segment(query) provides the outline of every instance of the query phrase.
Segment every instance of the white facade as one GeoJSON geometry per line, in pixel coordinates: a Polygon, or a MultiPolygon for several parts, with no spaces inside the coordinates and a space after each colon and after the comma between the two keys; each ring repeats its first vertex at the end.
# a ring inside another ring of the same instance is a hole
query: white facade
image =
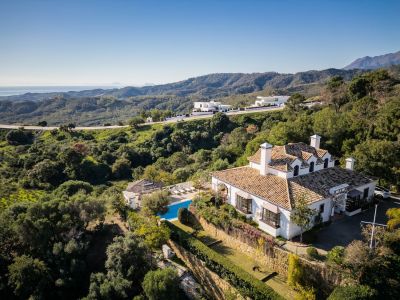
{"type": "MultiPolygon", "coordinates": [[[[258,224],[260,229],[273,236],[281,236],[287,239],[290,239],[300,234],[300,228],[290,221],[291,211],[274,203],[281,203],[272,199],[264,199],[240,189],[234,185],[212,176],[212,188],[215,192],[220,190],[221,185],[225,186],[227,198],[226,201],[241,212],[238,208],[237,203],[238,196],[243,201],[250,201],[251,212],[246,213],[246,217],[250,218],[258,224]],[[272,215],[275,220],[279,219],[279,225],[275,222],[269,223],[262,220],[262,210],[270,216],[272,215]]],[[[374,194],[376,183],[370,179],[369,183],[351,187],[345,182],[339,184],[330,188],[326,193],[326,198],[312,203],[308,206],[317,211],[316,216],[319,222],[328,222],[334,213],[344,213],[350,216],[360,212],[361,208],[355,206],[348,207],[356,202],[357,206],[361,201],[371,201],[374,194]]],[[[249,167],[259,170],[261,176],[272,175],[280,177],[287,180],[334,167],[334,161],[328,151],[321,157],[310,155],[305,164],[298,158],[294,159],[291,163],[287,171],[283,171],[268,165],[271,161],[271,145],[265,143],[260,146],[260,163],[250,161],[249,167]],[[298,174],[293,174],[297,165],[298,169],[298,174]]],[[[315,149],[319,149],[320,137],[315,135],[311,139],[311,144],[315,149]]],[[[347,159],[346,169],[352,170],[354,166],[354,159],[347,159]]],[[[272,188],[267,186],[264,188],[272,188]]]]}
{"type": "Polygon", "coordinates": [[[230,105],[225,105],[220,102],[212,101],[208,102],[194,102],[194,107],[193,111],[196,112],[225,112],[231,110],[232,106],[230,105]]]}
{"type": "Polygon", "coordinates": [[[255,102],[253,106],[256,107],[269,106],[273,105],[274,106],[282,106],[286,103],[289,98],[289,96],[267,96],[265,97],[261,96],[257,96],[257,100],[255,102]]]}

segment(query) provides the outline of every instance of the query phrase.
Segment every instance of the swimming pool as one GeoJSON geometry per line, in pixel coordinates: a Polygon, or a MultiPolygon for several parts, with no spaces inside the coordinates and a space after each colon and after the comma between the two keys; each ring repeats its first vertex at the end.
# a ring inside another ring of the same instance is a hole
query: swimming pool
{"type": "Polygon", "coordinates": [[[178,215],[178,212],[179,208],[184,208],[182,207],[188,208],[192,202],[192,200],[188,199],[189,200],[185,200],[175,203],[171,204],[167,206],[168,210],[163,214],[159,214],[157,215],[162,219],[171,220],[169,221],[177,219],[178,215]]]}

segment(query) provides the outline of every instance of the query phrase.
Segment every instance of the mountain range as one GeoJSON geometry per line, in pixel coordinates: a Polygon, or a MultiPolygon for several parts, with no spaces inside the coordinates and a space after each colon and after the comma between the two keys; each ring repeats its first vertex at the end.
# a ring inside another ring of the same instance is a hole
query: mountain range
{"type": "Polygon", "coordinates": [[[361,58],[342,69],[313,70],[291,74],[274,72],[256,73],[219,73],[190,78],[179,82],[139,87],[130,87],[107,89],[92,89],[81,91],[42,93],[27,93],[22,95],[6,96],[0,97],[0,119],[2,123],[34,124],[41,120],[45,120],[50,124],[54,125],[72,122],[81,125],[97,125],[105,123],[115,123],[119,121],[125,121],[141,110],[158,109],[169,109],[176,113],[186,113],[190,111],[194,101],[203,100],[221,100],[225,103],[233,104],[244,103],[248,104],[254,101],[255,96],[260,95],[303,93],[307,97],[319,95],[322,87],[327,80],[333,76],[340,75],[347,81],[366,70],[400,64],[400,50],[399,52],[378,56],[361,58]]]}
{"type": "Polygon", "coordinates": [[[396,52],[372,57],[368,56],[361,58],[357,59],[350,64],[343,68],[346,70],[357,69],[369,70],[387,67],[400,64],[400,51],[396,52]]]}
{"type": "Polygon", "coordinates": [[[45,120],[50,124],[60,124],[72,121],[80,125],[97,125],[110,122],[124,121],[141,110],[158,109],[169,109],[177,113],[188,113],[192,107],[193,102],[198,100],[225,99],[237,95],[238,101],[242,101],[241,96],[247,97],[250,102],[254,101],[255,95],[248,97],[254,93],[265,95],[273,93],[288,94],[295,92],[302,92],[309,96],[317,95],[320,88],[329,77],[339,75],[348,80],[363,71],[354,70],[326,69],[328,70],[300,72],[293,74],[283,74],[272,72],[247,74],[243,73],[219,73],[190,78],[186,80],[174,83],[159,85],[139,87],[127,87],[116,89],[98,89],[60,93],[28,93],[20,95],[0,97],[0,119],[5,123],[22,123],[29,124],[36,123],[41,120],[45,120]]]}

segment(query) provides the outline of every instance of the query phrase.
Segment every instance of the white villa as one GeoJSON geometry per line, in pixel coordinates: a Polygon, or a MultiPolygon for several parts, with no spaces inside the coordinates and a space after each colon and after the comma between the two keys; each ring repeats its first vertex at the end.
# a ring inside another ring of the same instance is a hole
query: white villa
{"type": "Polygon", "coordinates": [[[302,198],[306,200],[310,207],[316,209],[317,214],[314,220],[314,224],[328,221],[336,213],[343,213],[347,215],[353,215],[361,211],[362,204],[366,201],[372,201],[376,183],[371,179],[353,170],[355,160],[351,158],[346,159],[346,169],[337,167],[331,154],[326,150],[320,149],[320,136],[312,135],[310,145],[303,143],[292,143],[282,146],[273,146],[267,143],[262,144],[257,152],[249,158],[249,165],[225,170],[212,173],[212,189],[223,194],[227,203],[231,204],[239,211],[259,224],[259,228],[273,236],[281,236],[290,239],[300,234],[300,228],[290,221],[291,211],[296,208],[296,202],[302,198]]]}
{"type": "Polygon", "coordinates": [[[268,97],[261,96],[257,96],[257,99],[254,104],[253,107],[273,106],[282,106],[286,103],[289,98],[289,96],[266,96],[268,97]]]}
{"type": "Polygon", "coordinates": [[[122,192],[125,200],[126,204],[133,209],[139,209],[141,205],[141,200],[143,195],[151,193],[160,190],[163,186],[163,184],[150,181],[151,180],[141,179],[143,180],[139,180],[129,183],[126,189],[122,192]]]}
{"type": "Polygon", "coordinates": [[[230,105],[225,105],[220,102],[212,101],[208,102],[194,102],[194,107],[193,112],[225,112],[231,110],[232,106],[230,105]]]}

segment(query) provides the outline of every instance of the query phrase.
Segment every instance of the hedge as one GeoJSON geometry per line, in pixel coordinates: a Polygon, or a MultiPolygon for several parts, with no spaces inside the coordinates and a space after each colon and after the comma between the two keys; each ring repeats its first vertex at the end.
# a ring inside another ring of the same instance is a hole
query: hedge
{"type": "Polygon", "coordinates": [[[167,223],[171,230],[171,239],[190,252],[205,263],[205,266],[210,270],[214,272],[234,286],[242,295],[256,300],[267,299],[284,299],[271,288],[233,263],[228,259],[211,249],[203,243],[186,232],[169,222],[167,223]]]}

